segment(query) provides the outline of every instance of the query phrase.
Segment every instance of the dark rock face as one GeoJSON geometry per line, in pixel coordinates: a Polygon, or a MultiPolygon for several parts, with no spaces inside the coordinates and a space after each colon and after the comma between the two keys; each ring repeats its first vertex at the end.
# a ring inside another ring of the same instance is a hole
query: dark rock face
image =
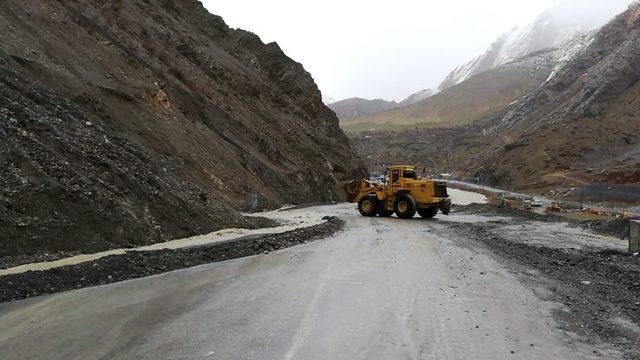
{"type": "Polygon", "coordinates": [[[4,172],[0,179],[0,256],[56,251],[93,251],[119,246],[132,246],[203,233],[230,226],[256,226],[255,220],[248,220],[237,213],[248,194],[257,194],[260,207],[273,207],[288,203],[335,200],[334,187],[337,181],[363,172],[334,114],[322,104],[320,91],[302,66],[286,56],[276,44],[263,44],[258,37],[248,32],[228,28],[221,18],[210,14],[195,0],[70,1],[8,0],[0,9],[0,164],[4,172]]]}

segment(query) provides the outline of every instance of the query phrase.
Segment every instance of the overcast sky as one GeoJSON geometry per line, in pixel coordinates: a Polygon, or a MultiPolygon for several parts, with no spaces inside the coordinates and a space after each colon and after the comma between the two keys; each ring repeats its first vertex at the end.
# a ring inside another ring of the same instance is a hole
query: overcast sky
{"type": "Polygon", "coordinates": [[[629,4],[631,0],[405,0],[398,1],[364,0],[331,0],[317,1],[283,0],[202,0],[210,12],[222,16],[229,26],[254,32],[265,42],[276,41],[288,56],[301,63],[313,76],[325,96],[339,100],[350,97],[379,98],[390,100],[401,100],[413,92],[426,88],[435,88],[451,70],[483,52],[501,34],[518,25],[526,25],[542,12],[559,1],[571,1],[581,5],[586,2],[609,4],[613,2],[629,4]]]}

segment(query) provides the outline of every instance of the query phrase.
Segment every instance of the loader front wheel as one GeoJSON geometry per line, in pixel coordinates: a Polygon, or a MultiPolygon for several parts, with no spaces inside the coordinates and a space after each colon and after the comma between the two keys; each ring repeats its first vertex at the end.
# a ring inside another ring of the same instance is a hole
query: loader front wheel
{"type": "Polygon", "coordinates": [[[415,200],[409,195],[401,195],[394,201],[394,209],[395,213],[399,218],[404,219],[410,219],[414,217],[417,208],[415,200]]]}
{"type": "Polygon", "coordinates": [[[362,216],[368,217],[372,217],[376,216],[377,212],[377,199],[374,195],[370,195],[364,197],[359,201],[358,206],[359,211],[362,216]]]}

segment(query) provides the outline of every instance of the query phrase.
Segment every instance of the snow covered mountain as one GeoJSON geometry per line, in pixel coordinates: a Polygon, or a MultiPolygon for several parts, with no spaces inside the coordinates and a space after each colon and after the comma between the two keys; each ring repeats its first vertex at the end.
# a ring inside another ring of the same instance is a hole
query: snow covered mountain
{"type": "Polygon", "coordinates": [[[419,91],[411,95],[404,100],[399,103],[398,104],[399,107],[402,107],[411,105],[417,103],[437,94],[438,92],[437,90],[431,89],[426,89],[419,91]]]}
{"type": "Polygon", "coordinates": [[[521,29],[515,28],[499,37],[488,49],[485,53],[452,71],[439,86],[437,90],[441,91],[456,85],[473,76],[541,50],[552,48],[557,48],[562,51],[566,51],[566,54],[560,54],[559,59],[567,60],[567,56],[588,45],[589,38],[588,34],[599,28],[624,9],[632,1],[626,0],[582,0],[579,7],[571,0],[566,0],[541,14],[537,19],[527,26],[521,29]]]}

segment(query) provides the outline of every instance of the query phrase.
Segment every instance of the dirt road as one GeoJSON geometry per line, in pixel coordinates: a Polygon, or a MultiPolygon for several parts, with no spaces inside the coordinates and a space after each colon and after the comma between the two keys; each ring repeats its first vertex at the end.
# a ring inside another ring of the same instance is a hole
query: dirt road
{"type": "MultiPolygon", "coordinates": [[[[434,221],[361,218],[351,205],[333,205],[304,210],[337,215],[347,222],[345,230],[328,239],[272,253],[176,271],[156,276],[0,305],[0,359],[69,359],[73,358],[146,359],[406,359],[573,359],[620,358],[622,353],[596,338],[561,329],[554,314],[564,306],[548,299],[548,290],[523,283],[517,271],[499,260],[492,252],[459,229],[473,223],[501,223],[509,220],[502,217],[457,214],[434,221]]],[[[556,224],[548,232],[576,234],[579,230],[567,230],[556,224]]],[[[588,247],[599,241],[596,235],[585,235],[588,247]]],[[[573,247],[581,246],[580,237],[574,237],[573,247]]],[[[603,237],[603,247],[619,245],[607,243],[603,237]]],[[[513,226],[506,229],[509,234],[515,231],[513,226]]]]}

